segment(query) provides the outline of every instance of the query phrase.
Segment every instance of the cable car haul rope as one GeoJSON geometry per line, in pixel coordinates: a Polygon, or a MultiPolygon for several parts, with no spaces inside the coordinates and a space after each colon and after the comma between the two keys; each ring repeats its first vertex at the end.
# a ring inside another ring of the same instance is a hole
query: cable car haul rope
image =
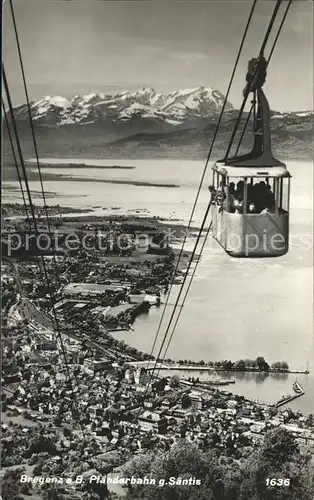
{"type": "MultiPolygon", "coordinates": [[[[26,217],[28,221],[30,231],[33,231],[38,238],[39,232],[36,219],[34,206],[28,180],[28,177],[17,126],[8,82],[4,66],[2,63],[2,75],[7,102],[9,115],[13,130],[12,134],[3,99],[2,100],[2,105],[4,112],[6,124],[13,156],[23,200],[26,217]],[[20,165],[18,163],[13,140],[13,136],[15,138],[20,165]],[[24,182],[28,200],[29,206],[27,204],[23,187],[21,182],[24,182]],[[20,171],[21,166],[22,176],[20,171]]],[[[75,383],[73,383],[73,378],[70,369],[58,319],[55,308],[55,300],[51,285],[47,268],[43,253],[40,251],[38,264],[41,272],[43,282],[50,290],[51,307],[53,315],[51,323],[55,335],[59,342],[66,372],[67,385],[71,392],[72,397],[70,404],[73,420],[78,423],[82,434],[82,438],[85,443],[85,436],[76,397],[75,386],[77,387],[78,383],[74,374],[75,383]]],[[[27,104],[29,120],[32,132],[34,148],[36,156],[46,218],[49,235],[51,236],[51,232],[48,213],[37,148],[26,82],[18,36],[12,0],[9,0],[14,26],[15,35],[17,44],[27,104]]],[[[55,252],[53,250],[53,256],[56,272],[58,271],[55,252]]],[[[16,268],[14,261],[12,265],[16,268]]]]}
{"type": "MultiPolygon", "coordinates": [[[[252,214],[242,213],[238,210],[228,214],[225,209],[229,201],[227,198],[232,195],[227,191],[231,183],[226,181],[226,176],[221,173],[219,178],[214,166],[213,172],[215,178],[216,175],[216,184],[211,191],[211,196],[190,258],[189,263],[174,306],[163,337],[150,374],[150,384],[154,377],[156,369],[158,368],[157,375],[158,376],[171,344],[172,340],[189,293],[194,276],[202,255],[211,229],[216,240],[223,246],[223,242],[228,242],[227,226],[223,232],[223,226],[224,218],[233,216],[237,223],[240,217],[244,220],[250,217],[262,217],[264,224],[259,230],[264,236],[265,225],[272,224],[277,232],[281,230],[274,218],[275,214],[252,214]],[[212,220],[208,225],[204,235],[200,250],[198,250],[199,243],[206,224],[207,218],[212,207],[212,220]],[[186,289],[183,296],[183,301],[180,308],[179,303],[187,281],[192,264],[195,259],[195,264],[186,289]],[[220,206],[217,202],[217,193],[219,188],[223,188],[224,199],[220,206]]],[[[228,156],[238,129],[248,96],[251,91],[255,93],[257,89],[263,85],[266,77],[266,69],[272,56],[277,43],[292,2],[292,0],[287,2],[284,14],[281,21],[266,63],[264,57],[264,52],[280,8],[283,0],[278,0],[276,4],[260,50],[258,59],[253,60],[249,66],[247,78],[247,85],[244,93],[244,97],[232,135],[221,168],[226,167],[228,160],[228,156]]],[[[265,256],[258,250],[256,250],[256,238],[252,238],[259,235],[245,233],[243,225],[237,233],[235,230],[233,235],[231,230],[229,236],[238,236],[237,240],[238,246],[241,241],[249,243],[248,235],[255,241],[255,245],[250,248],[240,248],[241,256],[248,257],[256,256],[261,257],[265,256]]],[[[228,97],[235,71],[248,30],[257,1],[253,3],[238,54],[226,96],[228,97]]],[[[279,232],[279,236],[283,236],[285,241],[284,251],[280,254],[287,252],[288,236],[288,212],[280,215],[285,218],[283,230],[285,234],[279,232]]],[[[205,172],[212,153],[214,144],[221,121],[222,115],[220,115],[210,148],[205,167],[205,172]]],[[[238,153],[253,109],[254,103],[249,113],[237,147],[236,156],[238,153]]],[[[155,337],[153,345],[155,347],[171,290],[170,289],[160,322],[155,337]]],[[[289,175],[284,168],[277,180],[282,183],[285,177],[290,183],[289,175]]],[[[247,193],[247,174],[251,175],[255,172],[250,171],[244,172],[246,199],[248,202],[247,193]]],[[[268,250],[270,256],[276,256],[280,253],[271,248],[263,253],[266,254],[268,250]]],[[[278,172],[270,173],[269,178],[274,179],[275,183],[277,178],[272,176],[278,172]]],[[[204,171],[199,185],[202,186],[205,175],[204,171]]],[[[258,169],[256,175],[259,183],[261,179],[258,169]]],[[[188,227],[189,228],[195,209],[193,206],[192,215],[188,227]]],[[[178,261],[185,245],[184,239],[178,261]]],[[[274,231],[271,226],[271,231],[270,238],[274,236],[274,231]]],[[[250,178],[254,187],[254,176],[250,178]]],[[[278,204],[278,200],[274,200],[277,201],[276,212],[279,210],[278,204]]],[[[240,172],[240,165],[233,168],[239,168],[238,174],[240,172]]],[[[267,166],[268,171],[273,167],[267,166]]],[[[197,194],[198,199],[200,188],[197,194]]],[[[256,219],[254,222],[256,227],[256,219]]],[[[236,225],[235,229],[239,229],[236,225]]]]}
{"type": "MultiPolygon", "coordinates": [[[[223,159],[215,162],[212,169],[213,181],[210,190],[210,196],[182,283],[157,353],[143,399],[145,401],[148,389],[157,373],[158,377],[163,362],[168,352],[209,234],[211,229],[214,238],[228,254],[234,257],[271,257],[284,255],[288,250],[290,174],[283,163],[274,158],[271,149],[270,126],[270,112],[268,103],[262,87],[266,79],[266,72],[293,0],[285,2],[278,0],[275,5],[257,58],[252,59],[249,63],[242,103],[223,159]],[[238,155],[253,112],[253,147],[250,154],[238,155]],[[230,153],[239,128],[243,113],[250,93],[254,95],[234,156],[230,158],[230,153]],[[282,4],[286,5],[284,12],[267,59],[264,54],[280,10],[282,4]],[[270,244],[276,237],[281,236],[281,247],[270,244]],[[189,276],[193,261],[195,265],[189,276]],[[206,223],[210,213],[211,221],[206,223]],[[180,308],[181,295],[183,300],[180,308]]],[[[4,101],[2,101],[5,120],[26,215],[30,230],[38,234],[38,229],[18,130],[16,124],[9,86],[4,66],[2,64],[2,73],[8,110],[6,114],[4,101]],[[15,153],[14,138],[18,154],[15,153]]],[[[218,120],[213,136],[189,219],[182,245],[176,262],[173,279],[179,267],[207,171],[237,68],[248,33],[258,0],[253,0],[218,120]]],[[[50,226],[31,110],[12,0],[9,0],[22,75],[27,107],[48,229],[50,234],[50,226]]],[[[76,403],[72,380],[54,306],[54,299],[51,297],[55,331],[60,343],[69,382],[72,389],[74,408],[76,403]]],[[[151,349],[152,357],[159,336],[173,287],[172,279],[151,349]]],[[[44,259],[41,254],[43,278],[49,286],[49,278],[44,259]]],[[[58,270],[54,254],[54,261],[57,275],[58,270]]],[[[77,417],[75,407],[73,416],[77,417]]]]}

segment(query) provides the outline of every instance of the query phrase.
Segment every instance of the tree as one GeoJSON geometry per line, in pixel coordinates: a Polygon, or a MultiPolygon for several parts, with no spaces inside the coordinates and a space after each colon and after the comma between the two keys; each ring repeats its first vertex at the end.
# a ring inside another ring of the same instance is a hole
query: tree
{"type": "Polygon", "coordinates": [[[16,469],[14,470],[6,471],[1,482],[1,490],[2,500],[23,500],[23,497],[21,495],[21,484],[20,480],[23,469],[16,469]]]}
{"type": "Polygon", "coordinates": [[[155,441],[154,442],[152,431],[149,431],[143,438],[141,444],[142,448],[147,449],[153,449],[155,441]]]}
{"type": "Polygon", "coordinates": [[[299,453],[299,448],[297,442],[285,428],[279,427],[271,431],[266,434],[264,442],[261,449],[261,454],[267,462],[275,461],[276,463],[293,460],[294,456],[299,453]]]}
{"type": "Polygon", "coordinates": [[[271,369],[277,371],[287,371],[289,370],[289,366],[287,362],[283,361],[276,361],[271,365],[271,369]]]}
{"type": "Polygon", "coordinates": [[[42,433],[33,437],[30,441],[29,448],[25,451],[25,456],[28,457],[32,456],[32,454],[37,454],[42,452],[46,452],[50,454],[50,455],[54,455],[58,453],[57,452],[55,444],[49,437],[42,434],[42,433]]]}
{"type": "Polygon", "coordinates": [[[277,371],[281,369],[281,362],[279,361],[277,361],[273,363],[272,362],[271,369],[277,371]]]}
{"type": "Polygon", "coordinates": [[[245,371],[246,367],[245,361],[244,360],[240,360],[235,363],[235,369],[239,371],[245,371]]]}
{"type": "Polygon", "coordinates": [[[235,500],[246,500],[250,499],[259,500],[312,500],[313,496],[314,477],[313,470],[308,459],[300,456],[298,452],[298,446],[293,437],[283,428],[277,428],[267,433],[262,447],[249,457],[242,467],[241,481],[238,487],[239,493],[235,500]],[[286,478],[290,479],[290,487],[283,488],[273,487],[267,484],[266,479],[286,478]]]}
{"type": "Polygon", "coordinates": [[[213,495],[215,500],[223,500],[225,496],[225,490],[224,483],[221,479],[217,479],[214,483],[213,486],[212,491],[213,489],[213,495]]]}
{"type": "Polygon", "coordinates": [[[311,428],[314,426],[314,416],[311,412],[308,416],[308,417],[306,421],[306,425],[311,428]]]}
{"type": "Polygon", "coordinates": [[[233,366],[233,363],[229,360],[227,360],[223,362],[223,368],[228,371],[229,370],[231,370],[233,366]]]}
{"type": "Polygon", "coordinates": [[[223,477],[220,466],[217,459],[212,452],[203,452],[195,445],[182,441],[173,446],[169,451],[162,451],[142,456],[135,457],[124,470],[125,477],[150,477],[156,479],[156,485],[133,485],[128,486],[127,500],[136,499],[173,500],[215,500],[212,489],[214,482],[223,477]],[[200,486],[190,485],[186,485],[183,487],[179,485],[168,485],[169,477],[176,478],[189,479],[194,477],[202,480],[206,477],[205,483],[200,486]],[[162,488],[158,485],[160,480],[165,480],[166,484],[162,488]]]}
{"type": "Polygon", "coordinates": [[[53,485],[55,484],[50,485],[46,484],[48,485],[44,485],[45,487],[42,496],[43,500],[66,500],[67,497],[64,495],[65,491],[66,490],[58,485],[53,485]]]}
{"type": "MultiPolygon", "coordinates": [[[[88,498],[91,500],[103,500],[111,497],[110,496],[107,485],[108,484],[104,483],[90,482],[86,481],[83,487],[83,491],[87,492],[88,494],[88,498]]],[[[102,475],[106,475],[108,474],[104,474],[102,475]]]]}
{"type": "Polygon", "coordinates": [[[179,441],[169,450],[157,451],[155,450],[144,455],[138,455],[124,467],[123,473],[124,477],[149,478],[155,479],[156,485],[126,485],[127,491],[126,500],[261,500],[313,500],[312,495],[314,483],[314,473],[309,461],[298,453],[298,445],[285,429],[276,429],[269,432],[265,438],[265,442],[260,449],[250,453],[246,459],[240,461],[220,460],[221,451],[201,451],[198,446],[183,440],[179,441]],[[291,483],[289,488],[268,487],[266,483],[266,478],[291,478],[291,483]],[[201,479],[201,485],[168,485],[169,477],[187,479],[192,478],[201,479]],[[166,481],[163,487],[158,486],[161,479],[166,481]]]}
{"type": "Polygon", "coordinates": [[[268,371],[270,367],[269,368],[269,364],[265,361],[264,357],[257,357],[256,360],[256,364],[258,369],[262,371],[268,371]]]}
{"type": "Polygon", "coordinates": [[[281,364],[282,370],[287,371],[289,371],[289,366],[287,362],[286,361],[282,361],[281,364]]]}
{"type": "Polygon", "coordinates": [[[276,416],[278,413],[278,409],[275,407],[270,407],[268,411],[269,412],[269,416],[272,417],[276,416]]]}
{"type": "Polygon", "coordinates": [[[179,387],[180,381],[180,379],[178,375],[173,375],[170,380],[170,387],[174,388],[179,387]]]}
{"type": "Polygon", "coordinates": [[[63,435],[67,438],[71,438],[72,434],[72,432],[70,428],[66,427],[64,427],[63,430],[63,435]]]}

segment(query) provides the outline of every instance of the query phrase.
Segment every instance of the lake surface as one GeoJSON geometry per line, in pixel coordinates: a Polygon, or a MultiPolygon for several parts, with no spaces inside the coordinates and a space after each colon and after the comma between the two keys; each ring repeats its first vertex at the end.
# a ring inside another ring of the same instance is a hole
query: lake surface
{"type": "MultiPolygon", "coordinates": [[[[304,370],[308,362],[311,375],[297,377],[307,393],[289,406],[307,412],[314,412],[313,311],[313,169],[312,163],[290,162],[288,166],[293,177],[291,187],[290,252],[281,258],[255,259],[234,259],[225,254],[215,241],[209,238],[190,290],[189,297],[184,307],[167,356],[175,359],[216,360],[229,359],[234,360],[264,356],[269,363],[279,360],[286,360],[292,369],[304,370]]],[[[135,170],[103,170],[90,168],[75,170],[66,168],[61,172],[74,178],[70,181],[44,181],[45,189],[51,193],[58,193],[49,197],[48,203],[77,207],[98,207],[96,213],[125,213],[129,211],[188,221],[204,165],[202,161],[147,160],[121,161],[89,161],[94,164],[113,165],[135,165],[135,170]],[[101,183],[102,179],[181,184],[179,188],[168,188],[101,183]],[[86,182],[76,182],[75,178],[84,178],[86,182]]],[[[237,378],[236,384],[227,388],[244,395],[267,401],[279,399],[283,393],[291,393],[294,376],[290,375],[286,378],[269,376],[264,379],[255,375],[246,374],[237,378]]],[[[117,337],[149,353],[163,309],[152,308],[148,314],[137,319],[134,331],[116,333],[117,337]]],[[[198,225],[202,219],[208,199],[208,187],[212,174],[208,173],[193,221],[198,225]]],[[[9,182],[11,190],[4,193],[6,201],[16,201],[17,195],[12,188],[18,184],[9,182]]],[[[169,305],[159,336],[164,334],[173,308],[169,305]]],[[[174,304],[179,288],[175,286],[169,304],[174,304]]],[[[52,166],[42,172],[61,174],[59,169],[52,166]]],[[[30,182],[31,190],[40,191],[39,182],[30,182]]],[[[70,162],[88,163],[88,160],[66,159],[70,162]]],[[[189,241],[186,248],[195,246],[193,241],[189,241]]]]}

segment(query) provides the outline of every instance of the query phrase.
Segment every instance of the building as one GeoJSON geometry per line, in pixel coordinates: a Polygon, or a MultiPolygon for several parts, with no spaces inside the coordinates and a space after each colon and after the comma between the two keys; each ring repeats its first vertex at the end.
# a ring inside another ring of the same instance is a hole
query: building
{"type": "Polygon", "coordinates": [[[177,418],[180,419],[185,419],[187,415],[187,412],[183,409],[175,409],[172,411],[172,415],[177,418]]]}
{"type": "Polygon", "coordinates": [[[126,409],[128,405],[130,405],[132,400],[131,396],[128,394],[122,394],[120,397],[119,403],[120,405],[120,409],[126,409]]]}
{"type": "Polygon", "coordinates": [[[120,286],[110,285],[91,283],[69,283],[63,288],[62,292],[63,296],[67,296],[74,297],[78,295],[92,297],[90,296],[100,297],[106,295],[112,296],[121,293],[125,292],[124,288],[120,286]]]}
{"type": "Polygon", "coordinates": [[[129,369],[126,369],[125,374],[125,378],[126,382],[131,383],[134,381],[134,369],[133,371],[129,369]]]}
{"type": "Polygon", "coordinates": [[[46,341],[42,341],[35,344],[35,350],[40,351],[54,351],[58,350],[57,342],[52,340],[44,340],[46,341]]]}
{"type": "Polygon", "coordinates": [[[191,406],[198,409],[202,410],[204,407],[204,400],[203,398],[199,393],[195,392],[191,392],[189,396],[191,402],[191,406]]]}
{"type": "Polygon", "coordinates": [[[160,434],[166,434],[167,430],[167,422],[166,418],[162,417],[157,413],[153,412],[145,411],[138,420],[139,422],[140,427],[141,431],[147,432],[152,431],[156,431],[160,434]]]}
{"type": "Polygon", "coordinates": [[[143,368],[138,368],[135,373],[134,376],[135,383],[139,385],[145,385],[145,386],[149,383],[150,379],[149,373],[148,373],[146,369],[142,367],[143,368]]]}
{"type": "Polygon", "coordinates": [[[161,408],[165,410],[169,410],[170,406],[171,406],[171,402],[167,399],[165,399],[162,401],[161,408]]]}
{"type": "Polygon", "coordinates": [[[181,400],[181,407],[182,409],[186,409],[190,407],[191,405],[191,400],[188,394],[186,393],[187,394],[183,394],[181,400]]]}
{"type": "Polygon", "coordinates": [[[142,294],[129,294],[128,296],[128,300],[130,304],[139,304],[144,301],[145,296],[146,294],[144,293],[140,293],[142,294]]]}
{"type": "Polygon", "coordinates": [[[85,359],[83,365],[87,368],[96,372],[109,368],[112,364],[112,361],[108,359],[104,358],[102,358],[99,360],[85,359]]]}
{"type": "Polygon", "coordinates": [[[2,411],[5,411],[7,405],[9,404],[13,404],[14,402],[14,393],[10,390],[6,388],[3,388],[1,394],[2,407],[2,411]]]}

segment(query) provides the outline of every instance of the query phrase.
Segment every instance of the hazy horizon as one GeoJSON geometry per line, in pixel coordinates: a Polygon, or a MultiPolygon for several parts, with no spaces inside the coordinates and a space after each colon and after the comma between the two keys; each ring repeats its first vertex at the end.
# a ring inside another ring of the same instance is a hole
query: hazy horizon
{"type": "MultiPolygon", "coordinates": [[[[103,93],[108,94],[123,91],[135,91],[143,87],[152,87],[158,92],[169,92],[173,90],[211,86],[225,94],[252,2],[247,0],[239,1],[165,1],[158,0],[126,1],[32,0],[13,0],[30,100],[37,100],[48,95],[70,98],[77,94],[103,93]]],[[[313,110],[313,3],[303,0],[293,3],[271,62],[265,88],[272,109],[279,111],[313,110]]],[[[257,54],[275,3],[271,0],[258,2],[249,32],[248,41],[245,45],[229,100],[237,109],[241,102],[248,60],[257,54]]],[[[14,105],[24,104],[25,100],[9,3],[3,4],[4,18],[3,41],[3,59],[14,105]]],[[[278,26],[286,6],[284,0],[276,25],[278,26]]],[[[274,38],[272,34],[270,46],[274,38]]]]}

